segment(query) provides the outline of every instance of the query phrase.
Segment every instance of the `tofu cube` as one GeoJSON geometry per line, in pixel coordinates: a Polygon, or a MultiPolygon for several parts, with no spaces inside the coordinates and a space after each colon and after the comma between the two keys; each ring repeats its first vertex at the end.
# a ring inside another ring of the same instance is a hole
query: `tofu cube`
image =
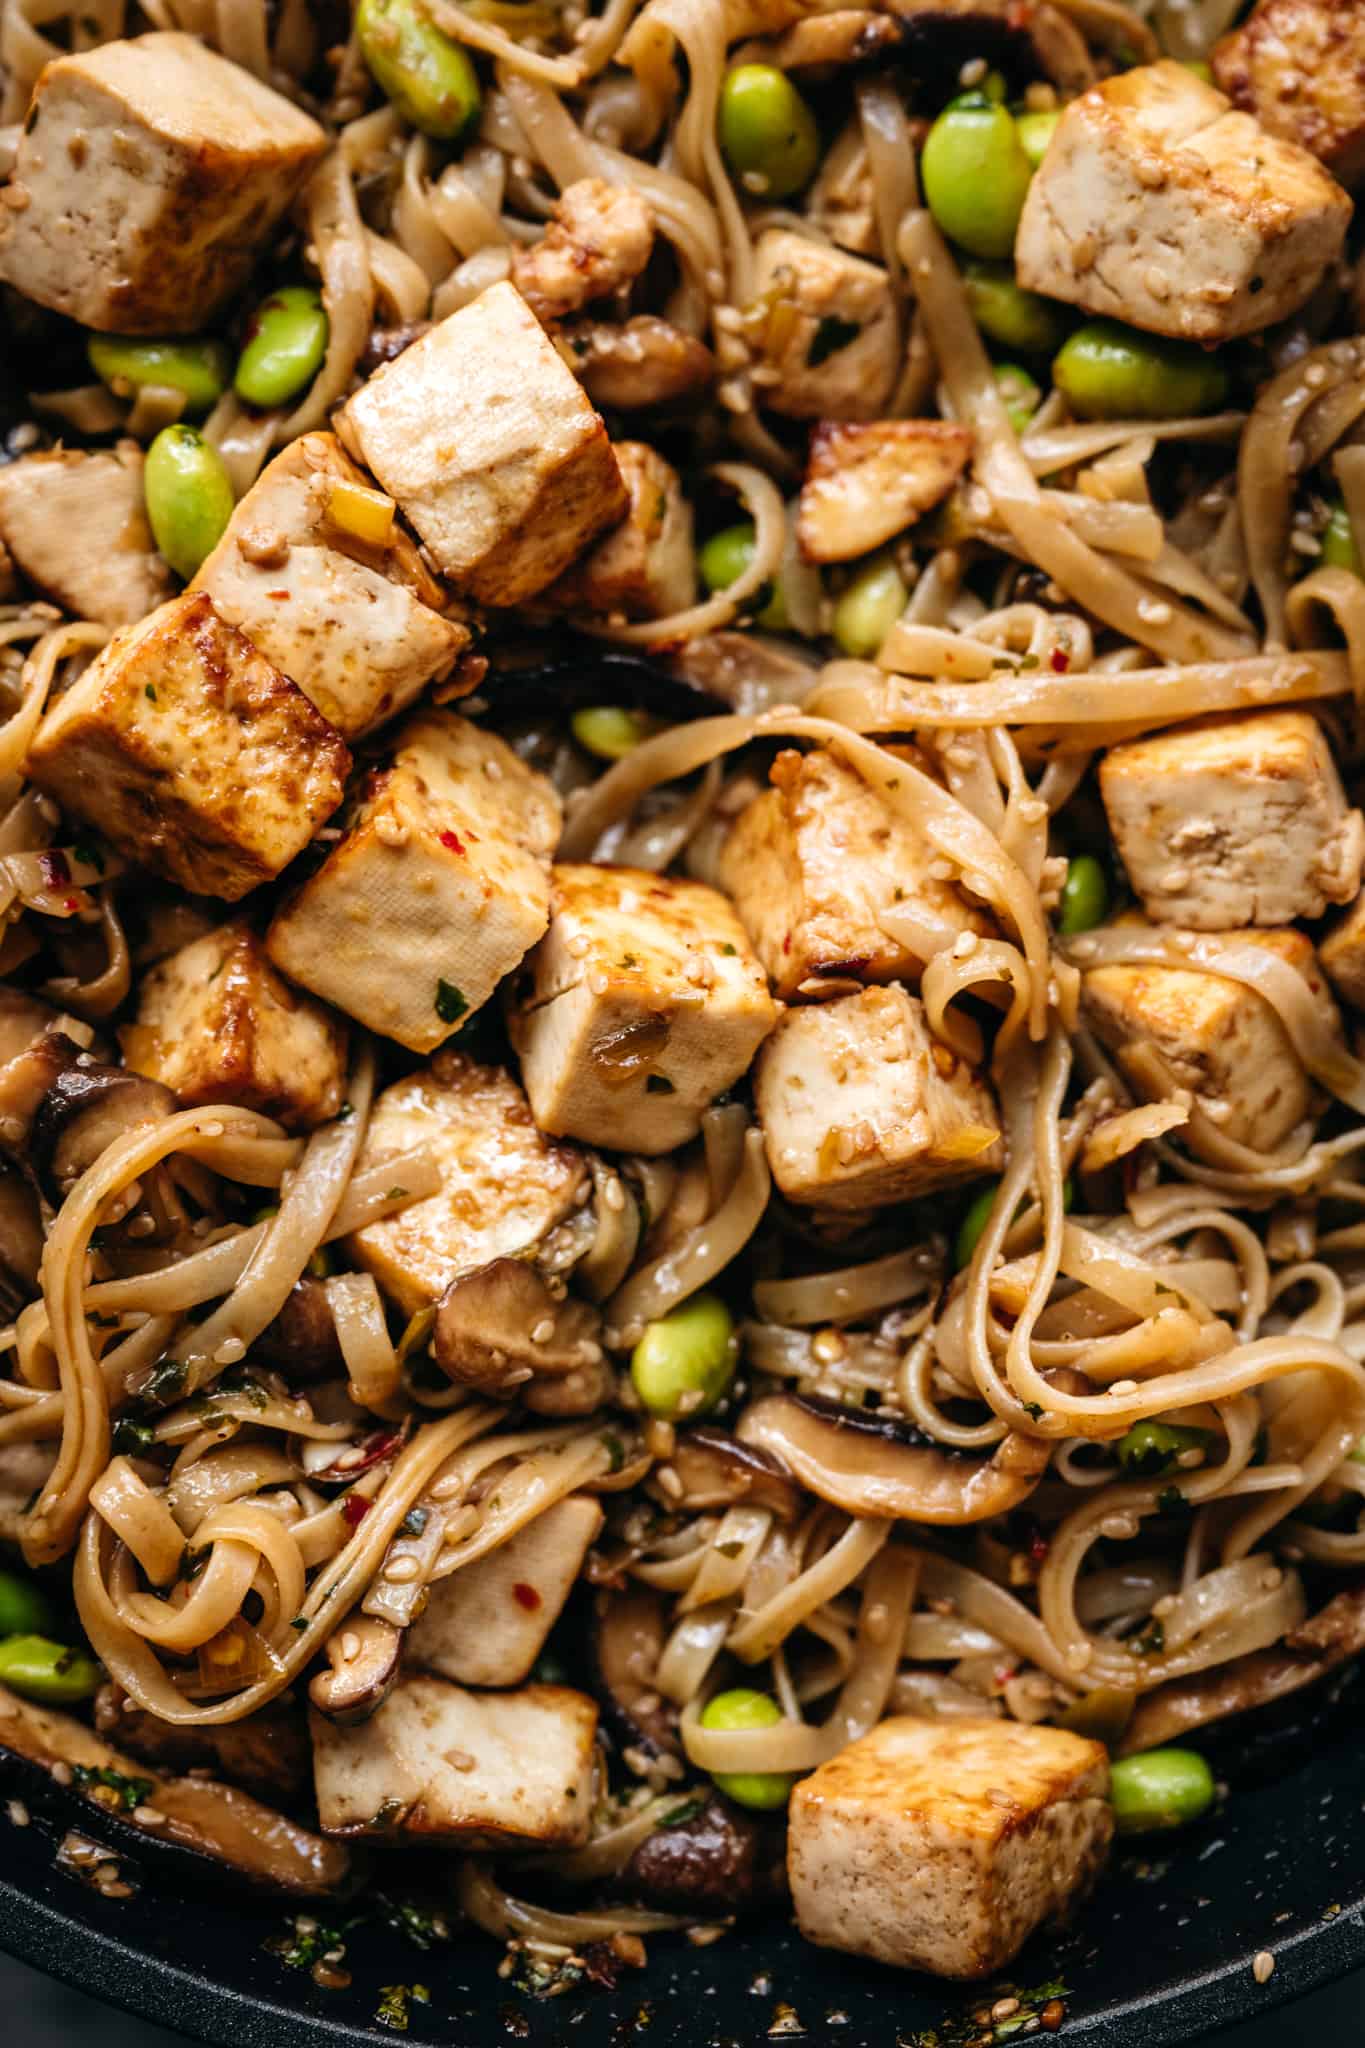
{"type": "Polygon", "coordinates": [[[790,1202],[859,1214],[1000,1168],[1004,1157],[998,1115],[988,1085],[955,1054],[931,1035],[921,1002],[899,986],[869,988],[857,994],[787,1011],[758,1058],[754,1082],[755,1101],[775,1182],[790,1202]]]}
{"type": "Polygon", "coordinates": [[[1321,724],[1306,710],[1276,710],[1175,729],[1112,747],[1101,763],[1100,784],[1109,824],[1132,884],[1150,918],[1199,930],[1229,931],[1252,925],[1272,927],[1322,915],[1328,903],[1349,903],[1359,890],[1365,851],[1365,819],[1349,806],[1321,724]]]}
{"type": "Polygon", "coordinates": [[[778,996],[787,1001],[848,993],[850,984],[919,979],[933,934],[946,946],[963,931],[990,932],[990,919],[971,905],[954,883],[934,877],[935,854],[910,821],[886,804],[878,790],[829,750],[783,751],[770,769],[772,787],[745,806],[721,848],[719,874],[778,996]],[[925,932],[924,951],[883,929],[881,916],[890,910],[911,917],[925,932]]]}
{"type": "Polygon", "coordinates": [[[1340,997],[1357,1010],[1365,1010],[1365,893],[1361,894],[1318,944],[1318,958],[1330,981],[1340,997]]]}
{"type": "Polygon", "coordinates": [[[1299,145],[1318,158],[1344,186],[1355,188],[1365,176],[1365,9],[1348,0],[1260,0],[1240,27],[1215,45],[1211,59],[1215,81],[1236,105],[1251,113],[1269,133],[1299,145]]]}
{"type": "Polygon", "coordinates": [[[755,248],[755,306],[766,310],[756,344],[763,371],[774,373],[776,381],[762,386],[761,401],[769,409],[791,417],[846,421],[876,420],[884,410],[900,366],[902,342],[887,272],[880,266],[784,229],[770,228],[761,233],[755,248]]]}
{"type": "Polygon", "coordinates": [[[947,421],[906,419],[847,424],[821,422],[812,436],[805,479],[800,492],[797,533],[803,555],[815,563],[846,562],[881,546],[944,499],[971,459],[973,439],[969,428],[947,421]]]}
{"type": "Polygon", "coordinates": [[[481,1688],[520,1685],[529,1675],[574,1586],[588,1550],[605,1520],[597,1501],[575,1494],[554,1504],[489,1553],[431,1586],[427,1607],[406,1634],[405,1652],[414,1662],[454,1682],[481,1688]]]}
{"type": "Polygon", "coordinates": [[[384,1291],[408,1317],[437,1302],[453,1280],[495,1260],[528,1252],[573,1211],[589,1182],[583,1158],[574,1148],[548,1140],[537,1127],[521,1088],[505,1070],[479,1065],[452,1051],[386,1089],[375,1104],[360,1156],[358,1171],[423,1147],[435,1157],[442,1181],[439,1193],[355,1231],[346,1241],[350,1255],[375,1277],[384,1291]]]}
{"type": "Polygon", "coordinates": [[[291,1129],[309,1129],[336,1116],[342,1102],[346,1072],[346,1031],[337,1016],[289,985],[270,963],[258,932],[247,918],[239,918],[185,945],[157,964],[139,983],[137,1016],[119,1034],[126,1065],[172,1089],[184,1107],[229,1101],[275,1118],[291,1129]]]}
{"type": "Polygon", "coordinates": [[[791,1798],[787,1862],[796,1922],[807,1941],[940,1976],[974,1981],[1006,1966],[1039,1925],[1062,1919],[1093,1884],[1105,1862],[1114,1831],[1106,1749],[1099,1743],[1062,1729],[986,1718],[939,1721],[899,1715],[883,1721],[799,1782],[791,1798]]]}
{"type": "Polygon", "coordinates": [[[535,1119],[542,1129],[609,1148],[653,1155],[668,1152],[697,1134],[704,1109],[743,1074],[777,1018],[765,976],[726,897],[704,884],[627,868],[574,864],[555,867],[553,912],[548,932],[527,965],[525,983],[512,1010],[510,1027],[535,1119]]]}
{"type": "Polygon", "coordinates": [[[629,187],[595,177],[577,180],[564,189],[540,238],[529,246],[513,245],[510,278],[538,319],[551,322],[629,286],[647,264],[654,244],[654,217],[646,197],[629,187]]]}
{"type": "Polygon", "coordinates": [[[197,332],[240,285],[326,146],[322,128],[291,102],[190,34],[157,32],[56,58],[39,75],[0,212],[0,276],[28,297],[98,331],[158,335],[197,332]]]}
{"type": "Polygon", "coordinates": [[[518,291],[504,281],[452,314],[368,380],[338,415],[341,436],[394,498],[421,538],[436,569],[467,597],[490,606],[515,606],[536,595],[561,574],[596,536],[627,513],[626,492],[602,421],[518,291]]]}
{"type": "Polygon", "coordinates": [[[325,1834],[442,1839],[490,1849],[580,1846],[589,1833],[597,1707],[586,1695],[561,1686],[533,1685],[518,1691],[479,1695],[433,1675],[401,1675],[377,1713],[359,1725],[339,1726],[312,1710],[309,1715],[319,1819],[325,1834]]]}
{"type": "Polygon", "coordinates": [[[389,767],[372,774],[348,831],[326,860],[277,913],[267,937],[268,952],[284,973],[370,1028],[420,1053],[434,1050],[466,1016],[479,1008],[545,930],[549,914],[549,858],[560,833],[560,805],[551,783],[526,767],[500,738],[447,711],[421,713],[402,730],[389,767]]]}
{"type": "Polygon", "coordinates": [[[385,545],[367,547],[342,525],[345,487],[368,484],[332,434],[313,433],[292,442],[269,465],[236,507],[225,533],[194,579],[193,588],[207,591],[219,613],[245,632],[265,655],[293,679],[328,720],[348,739],[362,735],[410,705],[429,681],[446,675],[471,642],[468,627],[441,614],[445,593],[424,565],[413,541],[396,523],[385,545]]]}
{"type": "Polygon", "coordinates": [[[1015,246],[1016,275],[1025,287],[1152,332],[1211,343],[1258,331],[1287,317],[1303,305],[1340,249],[1351,214],[1350,200],[1314,157],[1268,132],[1180,63],[1165,60],[1111,76],[1068,103],[1028,192],[1015,246]]]}
{"type": "Polygon", "coordinates": [[[556,610],[624,614],[630,618],[661,618],[692,605],[696,592],[693,546],[693,516],[675,469],[647,443],[617,442],[614,449],[630,502],[626,515],[537,601],[556,610]]]}
{"type": "Polygon", "coordinates": [[[25,579],[72,616],[115,626],[135,623],[172,594],[171,577],[155,546],[144,507],[141,451],[136,442],[126,440],[109,450],[62,450],[26,455],[0,469],[0,539],[25,579]]]}
{"type": "Polygon", "coordinates": [[[115,636],[43,719],[26,763],[30,778],[76,816],[93,825],[133,861],[190,891],[235,901],[259,884],[274,878],[306,845],[341,800],[351,759],[341,738],[298,688],[216,612],[206,594],[186,592],[115,636]]]}

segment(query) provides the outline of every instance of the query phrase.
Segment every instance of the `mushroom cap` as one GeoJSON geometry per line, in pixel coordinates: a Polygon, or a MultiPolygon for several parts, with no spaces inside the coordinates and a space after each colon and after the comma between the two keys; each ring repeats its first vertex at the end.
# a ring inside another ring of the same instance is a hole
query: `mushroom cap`
{"type": "Polygon", "coordinates": [[[326,1718],[341,1725],[354,1725],[372,1717],[387,1696],[398,1673],[404,1631],[386,1621],[356,1613],[328,1638],[325,1647],[330,1667],[314,1676],[309,1686],[309,1702],[326,1718]]]}
{"type": "Polygon", "coordinates": [[[600,1314],[574,1297],[556,1295],[536,1267],[522,1259],[503,1257],[453,1281],[440,1302],[431,1345],[436,1362],[452,1380],[495,1396],[514,1397],[528,1380],[565,1377],[601,1363],[600,1314]]]}
{"type": "Polygon", "coordinates": [[[655,1689],[655,1677],[669,1626],[665,1597],[653,1588],[633,1583],[621,1590],[600,1589],[594,1598],[590,1634],[595,1691],[608,1721],[623,1744],[640,1746],[647,1754],[681,1754],[681,1749],[673,1719],[655,1689]]]}
{"type": "Polygon", "coordinates": [[[782,1820],[761,1821],[745,1814],[714,1792],[684,1820],[658,1828],[636,1849],[621,1875],[625,1894],[652,1908],[693,1914],[705,1918],[755,1910],[775,1903],[785,1892],[785,1826],[782,1820]]]}
{"type": "MultiPolygon", "coordinates": [[[[774,1457],[715,1426],[704,1424],[679,1431],[668,1463],[683,1485],[681,1500],[690,1509],[702,1510],[746,1503],[768,1509],[783,1523],[798,1520],[803,1508],[801,1491],[774,1457]]],[[[678,1505],[679,1497],[662,1496],[670,1510],[678,1505]]]]}
{"type": "Polygon", "coordinates": [[[47,1191],[59,1201],[110,1144],[130,1131],[159,1121],[176,1110],[176,1096],[162,1084],[129,1070],[96,1062],[72,1048],[78,1059],[55,1073],[34,1112],[30,1143],[33,1163],[47,1191]]]}

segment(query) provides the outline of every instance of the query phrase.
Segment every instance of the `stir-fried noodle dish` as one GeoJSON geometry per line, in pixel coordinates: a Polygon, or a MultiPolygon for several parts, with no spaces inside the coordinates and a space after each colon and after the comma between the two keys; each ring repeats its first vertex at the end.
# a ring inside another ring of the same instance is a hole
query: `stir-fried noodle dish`
{"type": "Polygon", "coordinates": [[[0,506],[0,1759],[10,1822],[54,1824],[65,1862],[117,1899],[169,1849],[307,1901],[420,1884],[441,1927],[492,1934],[542,1988],[646,1962],[646,1937],[716,1940],[749,1911],[791,1912],[810,1941],[957,1978],[991,1974],[1099,1879],[1114,1836],[1195,1823],[1228,1794],[1209,1730],[1316,1684],[1365,1646],[1365,912],[1359,716],[1365,705],[1365,299],[1348,192],[1365,167],[1365,5],[1359,0],[603,0],[120,0],[3,0],[0,221],[7,415],[0,506]]]}

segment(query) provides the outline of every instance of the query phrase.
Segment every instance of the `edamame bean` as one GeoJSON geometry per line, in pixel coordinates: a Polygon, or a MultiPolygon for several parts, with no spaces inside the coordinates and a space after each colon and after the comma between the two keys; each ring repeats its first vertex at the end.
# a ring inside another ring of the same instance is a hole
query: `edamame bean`
{"type": "Polygon", "coordinates": [[[376,83],[398,112],[421,132],[439,140],[454,141],[469,127],[479,112],[480,94],[477,75],[465,50],[430,21],[415,0],[359,0],[354,19],[361,54],[376,83]]]}
{"type": "Polygon", "coordinates": [[[1332,508],[1321,538],[1321,553],[1319,566],[1342,568],[1359,577],[1365,574],[1351,521],[1344,503],[1338,501],[1332,508]]]}
{"type": "Polygon", "coordinates": [[[1020,113],[1016,118],[1016,129],[1021,147],[1035,170],[1041,162],[1061,117],[1060,109],[1020,113]]]}
{"type": "Polygon", "coordinates": [[[1165,419],[1216,411],[1228,397],[1228,373],[1217,357],[1192,344],[1153,336],[1105,319],[1078,328],[1061,347],[1053,363],[1053,380],[1080,419],[1132,418],[1165,419]]]}
{"type": "Polygon", "coordinates": [[[0,1642],[0,1682],[24,1697],[50,1704],[71,1704],[91,1697],[102,1681],[102,1669],[84,1649],[64,1645],[37,1634],[21,1634],[0,1642]]]}
{"type": "Polygon", "coordinates": [[[1041,400],[1041,389],[1027,371],[1018,365],[1006,363],[995,365],[995,380],[1014,432],[1019,436],[1025,432],[1041,400]]]}
{"type": "MultiPolygon", "coordinates": [[[[753,522],[740,522],[710,537],[699,552],[698,564],[703,581],[712,594],[728,589],[748,567],[752,558],[756,537],[753,522]]],[[[780,583],[761,586],[749,603],[758,625],[772,631],[785,631],[789,625],[780,583]]]]}
{"type": "Polygon", "coordinates": [[[234,388],[238,396],[253,406],[268,408],[284,405],[310,385],[324,359],[329,339],[329,321],[318,290],[310,285],[283,286],[262,303],[251,317],[247,339],[235,369],[234,388]]]}
{"type": "Polygon", "coordinates": [[[1052,354],[1061,346],[1070,328],[1070,314],[1057,302],[1019,286],[1010,264],[970,261],[963,266],[963,280],[970,310],[980,330],[998,345],[1032,355],[1052,354]]]}
{"type": "Polygon", "coordinates": [[[1010,255],[1034,167],[1019,141],[1016,123],[1009,110],[982,93],[971,93],[954,100],[936,120],[925,142],[921,159],[921,174],[926,204],[944,234],[974,255],[994,260],[1010,255]]]}
{"type": "Polygon", "coordinates": [[[632,1354],[630,1371],[636,1392],[648,1413],[668,1419],[705,1414],[723,1397],[734,1374],[738,1346],[732,1317],[726,1305],[715,1294],[703,1291],[689,1298],[667,1315],[647,1325],[632,1354]]]}
{"type": "Polygon", "coordinates": [[[1103,922],[1109,907],[1110,894],[1108,881],[1103,865],[1094,855],[1083,854],[1070,859],[1059,908],[1058,929],[1064,935],[1073,935],[1087,931],[1103,922]]]}
{"type": "Polygon", "coordinates": [[[875,656],[907,601],[909,593],[893,558],[884,555],[875,557],[854,575],[834,605],[831,624],[833,637],[843,653],[854,659],[870,659],[875,656]]]}
{"type": "MultiPolygon", "coordinates": [[[[776,1702],[768,1695],[749,1688],[735,1688],[715,1696],[703,1710],[700,1719],[702,1727],[724,1731],[770,1727],[781,1722],[784,1717],[776,1702]]],[[[771,1810],[786,1804],[796,1775],[785,1772],[760,1773],[756,1772],[729,1773],[713,1772],[713,1781],[721,1792],[736,1803],[753,1809],[771,1810]]]]}
{"type": "Polygon", "coordinates": [[[228,379],[228,352],[223,342],[213,339],[145,340],[121,336],[95,334],[87,342],[87,356],[94,373],[119,397],[130,397],[149,387],[167,387],[183,393],[187,413],[206,413],[226,391],[228,379]]]}
{"type": "MultiPolygon", "coordinates": [[[[969,1264],[978,1243],[990,1219],[999,1185],[999,1180],[993,1180],[975,1196],[962,1218],[955,1243],[954,1257],[957,1269],[962,1270],[969,1264]]],[[[1069,1214],[1074,1202],[1075,1186],[1071,1176],[1067,1175],[1063,1184],[1063,1209],[1069,1214]]],[[[1022,1200],[1016,1210],[1016,1218],[1027,1204],[1022,1200]]]]}
{"type": "Polygon", "coordinates": [[[718,135],[722,151],[733,173],[749,193],[769,199],[786,199],[801,190],[814,174],[820,154],[819,130],[813,113],[786,73],[770,64],[745,64],[728,71],[721,87],[718,112],[718,135]]]}
{"type": "Polygon", "coordinates": [[[53,1610],[45,1595],[32,1580],[13,1572],[0,1569],[0,1638],[18,1635],[41,1635],[54,1625],[53,1610]]]}
{"type": "Polygon", "coordinates": [[[640,712],[615,706],[596,706],[582,709],[574,713],[570,722],[574,738],[586,750],[600,758],[614,761],[622,758],[647,737],[651,728],[648,720],[640,712]]]}
{"type": "Polygon", "coordinates": [[[1173,1747],[1153,1750],[1118,1760],[1111,1768],[1111,1796],[1118,1833],[1128,1835],[1177,1829],[1202,1817],[1213,1803],[1216,1787],[1207,1761],[1195,1751],[1173,1747]]]}
{"type": "Polygon", "coordinates": [[[233,489],[221,457],[199,432],[180,423],[164,428],[151,443],[144,465],[143,482],[148,517],[158,549],[175,572],[186,580],[191,579],[221,537],[234,507],[233,489]]]}
{"type": "Polygon", "coordinates": [[[1135,1423],[1117,1443],[1117,1456],[1127,1475],[1134,1478],[1159,1476],[1174,1468],[1183,1454],[1194,1450],[1205,1451],[1210,1441],[1209,1432],[1199,1428],[1163,1423],[1149,1419],[1135,1423]]]}

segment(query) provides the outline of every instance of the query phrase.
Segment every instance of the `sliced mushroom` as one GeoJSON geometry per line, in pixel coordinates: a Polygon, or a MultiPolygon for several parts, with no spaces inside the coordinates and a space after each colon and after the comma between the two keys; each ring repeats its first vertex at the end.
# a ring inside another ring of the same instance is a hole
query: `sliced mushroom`
{"type": "Polygon", "coordinates": [[[781,1394],[762,1398],[742,1416],[737,1433],[742,1442],[767,1452],[814,1494],[853,1515],[890,1517],[928,1524],[962,1525],[988,1519],[1014,1508],[1034,1490],[1051,1457],[1052,1443],[1010,1431],[988,1459],[937,1443],[915,1427],[811,1397],[781,1394]]]}
{"type": "Polygon", "coordinates": [[[650,1907],[708,1918],[756,1910],[776,1903],[785,1895],[785,1825],[780,1821],[757,1821],[714,1794],[705,1798],[699,1811],[689,1811],[691,1802],[682,1803],[684,1818],[656,1830],[636,1850],[622,1873],[621,1886],[626,1896],[650,1907]]]}
{"type": "Polygon", "coordinates": [[[56,1075],[34,1112],[31,1136],[32,1159],[47,1192],[59,1202],[109,1145],[132,1130],[160,1121],[176,1109],[175,1095],[164,1085],[128,1070],[95,1062],[85,1056],[86,1064],[71,1063],[56,1075]]]}
{"type": "Polygon", "coordinates": [[[95,1728],[139,1759],[178,1772],[210,1768],[258,1798],[292,1800],[309,1780],[310,1758],[304,1724],[299,1712],[277,1705],[262,1708],[243,1721],[222,1726],[196,1727],[170,1724],[141,1709],[113,1683],[103,1686],[94,1701],[95,1728]]]}
{"type": "Polygon", "coordinates": [[[565,322],[554,335],[561,354],[578,377],[595,406],[624,410],[656,406],[693,397],[708,388],[716,373],[715,358],[705,344],[657,316],[643,313],[620,324],[587,319],[565,322]]]}
{"type": "Polygon", "coordinates": [[[360,376],[367,377],[383,366],[393,361],[430,329],[431,321],[418,320],[390,327],[378,325],[371,329],[358,366],[360,376]]]}
{"type": "Polygon", "coordinates": [[[56,1026],[59,1014],[39,998],[22,989],[0,986],[0,1068],[24,1051],[37,1039],[56,1026]]]}
{"type": "Polygon", "coordinates": [[[0,1320],[11,1321],[36,1292],[44,1241],[42,1217],[38,1196],[31,1182],[19,1168],[9,1166],[0,1158],[0,1320]]]}
{"type": "Polygon", "coordinates": [[[60,1031],[46,1030],[28,1040],[0,1065],[0,1140],[13,1152],[26,1145],[37,1113],[47,1094],[69,1070],[75,1069],[81,1058],[90,1059],[76,1042],[60,1031]]]}
{"type": "Polygon", "coordinates": [[[537,1269],[522,1260],[502,1257],[450,1284],[437,1311],[432,1348],[436,1361],[452,1380],[499,1398],[526,1398],[534,1380],[558,1379],[598,1365],[602,1358],[599,1313],[587,1304],[568,1296],[557,1296],[537,1269]]]}
{"type": "Polygon", "coordinates": [[[339,1376],[345,1369],[331,1309],[323,1282],[306,1274],[296,1282],[279,1313],[252,1346],[255,1354],[277,1368],[292,1386],[304,1386],[339,1376]]]}
{"type": "Polygon", "coordinates": [[[605,1359],[584,1365],[560,1377],[536,1379],[526,1383],[520,1391],[520,1398],[533,1413],[552,1418],[568,1418],[590,1414],[605,1404],[615,1392],[615,1375],[605,1359]]]}
{"type": "Polygon", "coordinates": [[[773,1457],[708,1424],[679,1432],[668,1463],[683,1485],[682,1496],[659,1494],[665,1505],[671,1508],[683,1503],[690,1509],[723,1508],[743,1501],[767,1509],[783,1522],[796,1521],[803,1510],[800,1490],[773,1457]]]}
{"type": "Polygon", "coordinates": [[[655,1679],[667,1632],[667,1607],[663,1596],[653,1588],[632,1584],[622,1591],[602,1589],[594,1597],[591,1631],[592,1658],[597,1691],[606,1720],[624,1746],[638,1746],[648,1755],[682,1753],[672,1712],[655,1688],[655,1679]]]}
{"type": "Polygon", "coordinates": [[[404,1631],[387,1622],[358,1614],[328,1638],[325,1648],[330,1668],[315,1675],[309,1686],[309,1698],[313,1706],[328,1719],[342,1725],[355,1725],[368,1719],[384,1702],[398,1673],[404,1631]]]}

